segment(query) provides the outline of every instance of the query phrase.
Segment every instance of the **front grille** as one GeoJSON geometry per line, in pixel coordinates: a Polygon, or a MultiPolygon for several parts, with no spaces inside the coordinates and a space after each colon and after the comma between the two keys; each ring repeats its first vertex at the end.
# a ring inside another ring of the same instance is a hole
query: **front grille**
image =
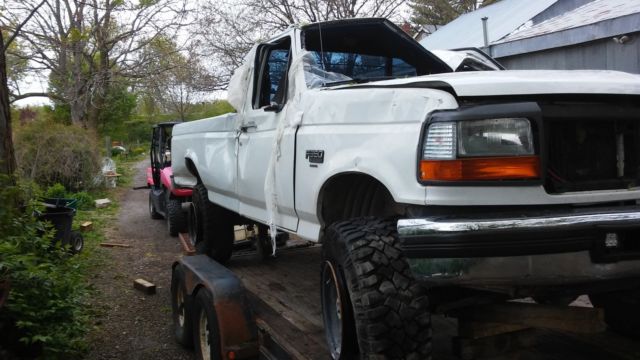
{"type": "Polygon", "coordinates": [[[636,105],[613,103],[584,104],[578,103],[552,103],[542,104],[546,147],[548,159],[545,186],[548,193],[555,194],[567,192],[616,189],[624,189],[638,186],[640,177],[640,108],[636,105]]]}

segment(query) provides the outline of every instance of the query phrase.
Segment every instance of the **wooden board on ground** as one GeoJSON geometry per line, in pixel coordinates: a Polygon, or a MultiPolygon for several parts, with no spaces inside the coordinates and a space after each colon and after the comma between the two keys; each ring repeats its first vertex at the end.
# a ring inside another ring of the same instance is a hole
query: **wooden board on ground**
{"type": "Polygon", "coordinates": [[[141,291],[146,294],[150,295],[156,293],[156,285],[150,282],[140,278],[135,280],[134,281],[134,288],[141,291]]]}
{"type": "Polygon", "coordinates": [[[99,244],[102,247],[112,247],[127,248],[131,248],[131,245],[128,244],[118,243],[104,242],[99,244]]]}

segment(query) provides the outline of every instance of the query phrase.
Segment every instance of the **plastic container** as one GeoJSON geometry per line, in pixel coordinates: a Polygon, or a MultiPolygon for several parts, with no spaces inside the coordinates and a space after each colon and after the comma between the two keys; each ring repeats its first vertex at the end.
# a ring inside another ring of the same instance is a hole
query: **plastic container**
{"type": "Polygon", "coordinates": [[[40,220],[51,222],[55,230],[53,241],[54,245],[57,241],[61,241],[62,245],[67,245],[69,241],[71,233],[73,218],[75,214],[76,210],[72,208],[63,206],[62,207],[54,206],[49,206],[38,216],[40,220]]]}

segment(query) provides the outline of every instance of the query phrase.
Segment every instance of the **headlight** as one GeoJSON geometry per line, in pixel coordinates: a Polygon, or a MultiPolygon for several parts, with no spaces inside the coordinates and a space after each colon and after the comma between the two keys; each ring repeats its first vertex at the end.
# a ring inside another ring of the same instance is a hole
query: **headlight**
{"type": "Polygon", "coordinates": [[[462,121],[458,122],[459,134],[458,153],[460,157],[479,156],[497,156],[534,155],[533,141],[531,127],[529,120],[525,118],[502,118],[495,119],[468,121],[462,121]]]}
{"type": "Polygon", "coordinates": [[[424,181],[494,180],[527,179],[539,178],[539,158],[535,155],[533,135],[530,121],[526,118],[495,118],[497,119],[465,120],[454,122],[435,122],[430,125],[423,143],[422,152],[422,160],[420,166],[420,179],[424,181]]]}

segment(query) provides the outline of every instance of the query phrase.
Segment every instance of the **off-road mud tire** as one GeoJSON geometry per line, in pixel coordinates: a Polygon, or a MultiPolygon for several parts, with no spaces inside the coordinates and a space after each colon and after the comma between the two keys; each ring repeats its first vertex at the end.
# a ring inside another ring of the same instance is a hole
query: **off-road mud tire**
{"type": "Polygon", "coordinates": [[[232,254],[234,238],[234,226],[230,220],[231,216],[227,210],[210,202],[208,199],[207,191],[203,184],[199,183],[194,187],[192,198],[194,216],[190,216],[190,228],[189,232],[195,244],[197,254],[206,254],[213,259],[223,264],[227,263],[232,254]]]}
{"type": "MultiPolygon", "coordinates": [[[[342,317],[354,319],[357,342],[357,349],[360,359],[430,359],[432,351],[432,332],[428,298],[424,287],[415,281],[405,258],[399,246],[400,241],[397,234],[396,221],[368,217],[332,224],[326,231],[323,247],[323,267],[330,263],[336,271],[342,293],[348,302],[344,308],[342,317]]],[[[353,358],[351,344],[343,340],[343,352],[340,359],[353,358]]],[[[343,339],[349,340],[349,328],[347,332],[343,339]]]]}
{"type": "Polygon", "coordinates": [[[193,327],[191,310],[192,312],[192,301],[186,289],[184,282],[184,274],[180,264],[174,268],[172,273],[171,286],[171,293],[172,315],[174,331],[174,335],[178,343],[185,347],[190,348],[193,346],[193,327]]]}
{"type": "Polygon", "coordinates": [[[151,190],[149,193],[149,208],[150,218],[155,220],[160,219],[164,218],[163,217],[160,213],[158,213],[153,202],[151,190]]]}
{"type": "Polygon", "coordinates": [[[194,347],[197,360],[222,360],[220,341],[220,337],[217,318],[211,295],[206,288],[202,288],[198,292],[195,298],[194,304],[193,331],[194,347]],[[202,317],[206,318],[206,322],[208,327],[209,357],[202,355],[207,352],[202,350],[205,345],[201,339],[202,317]]]}
{"type": "Polygon", "coordinates": [[[187,227],[187,219],[186,215],[182,209],[182,202],[178,199],[169,198],[167,201],[167,225],[168,231],[171,236],[178,236],[179,233],[185,231],[187,227]]]}
{"type": "Polygon", "coordinates": [[[590,295],[590,299],[594,306],[599,307],[604,309],[605,321],[611,330],[636,339],[640,339],[640,288],[631,290],[621,291],[590,295]]]}

